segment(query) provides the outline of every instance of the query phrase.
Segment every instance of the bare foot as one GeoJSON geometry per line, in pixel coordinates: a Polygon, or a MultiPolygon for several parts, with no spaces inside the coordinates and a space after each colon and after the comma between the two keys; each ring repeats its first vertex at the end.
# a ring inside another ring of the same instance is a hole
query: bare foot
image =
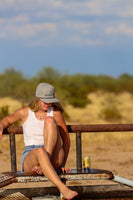
{"type": "MultiPolygon", "coordinates": [[[[62,187],[61,192],[63,195],[64,200],[67,199],[67,200],[71,200],[79,194],[75,191],[73,191],[68,188],[64,185],[64,187],[62,187]]],[[[34,166],[32,169],[32,171],[40,175],[43,175],[43,173],[40,166],[34,166]]]]}
{"type": "Polygon", "coordinates": [[[32,169],[32,171],[40,175],[43,175],[43,173],[40,166],[34,166],[32,169]]]}
{"type": "Polygon", "coordinates": [[[68,190],[61,194],[63,194],[63,199],[66,200],[64,199],[71,200],[79,194],[75,191],[73,191],[69,189],[68,190]]]}

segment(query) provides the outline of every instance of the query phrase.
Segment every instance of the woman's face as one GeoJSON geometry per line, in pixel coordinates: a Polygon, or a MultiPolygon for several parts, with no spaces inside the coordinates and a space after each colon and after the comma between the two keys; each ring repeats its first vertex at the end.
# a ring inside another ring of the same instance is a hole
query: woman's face
{"type": "Polygon", "coordinates": [[[41,102],[41,109],[45,111],[47,111],[50,106],[51,108],[52,104],[53,103],[46,103],[42,101],[41,102]]]}

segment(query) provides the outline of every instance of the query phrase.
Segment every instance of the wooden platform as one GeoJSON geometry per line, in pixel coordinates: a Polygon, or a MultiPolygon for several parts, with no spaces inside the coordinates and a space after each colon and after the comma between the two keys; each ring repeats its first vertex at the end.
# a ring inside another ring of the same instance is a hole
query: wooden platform
{"type": "MultiPolygon", "coordinates": [[[[5,172],[1,174],[0,175],[0,187],[3,187],[12,183],[20,183],[35,182],[39,182],[48,181],[48,179],[44,176],[37,175],[37,174],[33,172],[34,173],[30,173],[14,172],[5,172]]],[[[84,173],[84,171],[81,172],[83,173],[78,173],[76,169],[72,169],[70,174],[59,174],[59,177],[68,181],[71,180],[71,181],[80,180],[104,179],[109,180],[113,179],[113,175],[112,172],[106,170],[92,169],[91,169],[89,173],[84,173]]]]}

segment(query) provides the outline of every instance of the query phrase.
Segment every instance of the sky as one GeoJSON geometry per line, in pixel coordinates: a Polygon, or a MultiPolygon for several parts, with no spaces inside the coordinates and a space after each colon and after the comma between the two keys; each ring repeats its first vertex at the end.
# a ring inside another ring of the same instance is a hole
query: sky
{"type": "Polygon", "coordinates": [[[50,66],[61,73],[74,74],[78,73],[82,74],[101,75],[108,75],[116,77],[126,73],[133,75],[133,0],[0,0],[0,74],[4,72],[5,69],[12,67],[26,75],[31,77],[36,75],[44,67],[50,66]]]}

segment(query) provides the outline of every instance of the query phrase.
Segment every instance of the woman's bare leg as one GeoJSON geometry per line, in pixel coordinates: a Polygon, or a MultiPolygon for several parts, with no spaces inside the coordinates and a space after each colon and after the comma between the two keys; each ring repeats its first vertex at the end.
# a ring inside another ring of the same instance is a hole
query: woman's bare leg
{"type": "Polygon", "coordinates": [[[40,148],[35,149],[30,152],[26,157],[24,161],[24,171],[29,172],[31,172],[33,167],[38,165],[40,166],[43,173],[50,181],[56,185],[59,190],[63,195],[66,199],[71,199],[75,197],[78,193],[69,189],[60,179],[54,169],[49,159],[49,157],[45,149],[40,147],[40,148]]]}
{"type": "MultiPolygon", "coordinates": [[[[64,157],[64,151],[61,144],[61,141],[59,131],[56,122],[53,117],[48,117],[45,119],[44,138],[45,150],[46,150],[49,156],[49,158],[54,168],[56,169],[60,167],[63,161],[64,157]]],[[[36,172],[38,174],[42,175],[43,173],[40,166],[38,165],[33,167],[32,171],[36,172]]]]}
{"type": "MultiPolygon", "coordinates": [[[[57,126],[56,122],[53,117],[47,117],[45,120],[44,137],[45,149],[47,152],[49,156],[49,158],[54,168],[56,169],[60,167],[63,161],[64,157],[64,151],[62,147],[59,131],[57,126]]],[[[43,173],[40,166],[34,166],[32,170],[38,174],[42,175],[43,173]]]]}
{"type": "Polygon", "coordinates": [[[46,150],[53,165],[55,169],[56,169],[61,166],[62,163],[64,158],[64,151],[61,143],[61,139],[58,127],[56,123],[56,122],[53,117],[47,117],[45,121],[44,136],[45,150],[46,150]]]}

